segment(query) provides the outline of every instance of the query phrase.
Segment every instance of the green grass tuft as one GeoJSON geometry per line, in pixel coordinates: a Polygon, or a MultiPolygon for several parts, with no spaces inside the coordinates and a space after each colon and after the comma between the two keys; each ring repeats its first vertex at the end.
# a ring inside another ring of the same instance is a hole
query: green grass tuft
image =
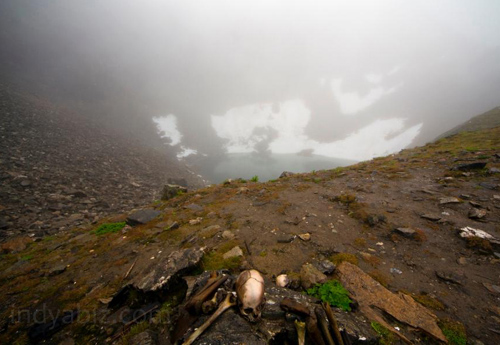
{"type": "Polygon", "coordinates": [[[348,291],[344,288],[338,280],[330,280],[323,284],[317,284],[313,287],[306,290],[307,294],[315,297],[319,299],[324,302],[326,302],[335,307],[340,308],[345,311],[351,311],[350,303],[352,303],[352,301],[349,297],[348,291]]]}
{"type": "Polygon", "coordinates": [[[396,343],[396,338],[395,334],[379,323],[377,322],[371,322],[371,327],[379,334],[380,338],[378,343],[382,345],[391,345],[396,343]]]}
{"type": "Polygon", "coordinates": [[[258,182],[259,181],[259,177],[256,175],[254,176],[249,180],[253,182],[258,182]]]}
{"type": "Polygon", "coordinates": [[[438,324],[441,329],[448,340],[450,345],[467,345],[467,338],[465,328],[463,324],[459,322],[448,319],[440,320],[438,324]]]}
{"type": "Polygon", "coordinates": [[[120,223],[105,223],[100,225],[94,232],[94,234],[99,235],[107,234],[108,233],[114,233],[119,231],[125,227],[127,223],[123,222],[118,222],[120,223]]]}

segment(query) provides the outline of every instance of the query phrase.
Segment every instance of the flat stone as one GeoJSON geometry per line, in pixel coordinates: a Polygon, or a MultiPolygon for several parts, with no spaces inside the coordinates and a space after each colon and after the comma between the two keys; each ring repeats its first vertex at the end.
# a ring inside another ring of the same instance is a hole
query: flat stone
{"type": "Polygon", "coordinates": [[[473,201],[469,201],[470,205],[477,208],[480,208],[484,207],[482,205],[478,203],[473,201]]]}
{"type": "Polygon", "coordinates": [[[470,210],[468,214],[468,217],[472,219],[481,219],[485,217],[487,213],[486,210],[474,208],[470,210]]]}
{"type": "Polygon", "coordinates": [[[343,262],[338,266],[336,271],[340,281],[345,288],[355,297],[356,301],[359,305],[359,309],[367,319],[378,322],[388,329],[405,339],[407,343],[411,343],[400,330],[400,333],[387,323],[384,313],[388,314],[400,322],[408,325],[415,329],[419,329],[426,333],[443,342],[447,342],[446,338],[437,324],[437,317],[430,311],[418,303],[411,297],[403,293],[394,294],[364,272],[358,267],[347,262],[343,262]]]}
{"type": "Polygon", "coordinates": [[[497,189],[497,185],[491,183],[485,182],[480,182],[478,185],[486,189],[492,190],[496,190],[497,189]]]}
{"type": "Polygon", "coordinates": [[[54,267],[49,271],[48,276],[55,276],[61,274],[66,271],[67,267],[66,265],[59,265],[54,267]]]}
{"type": "Polygon", "coordinates": [[[134,212],[128,216],[126,221],[128,224],[133,226],[138,225],[145,224],[151,221],[161,214],[161,212],[153,209],[143,209],[134,212]]]}
{"type": "Polygon", "coordinates": [[[243,256],[243,252],[241,248],[238,246],[234,246],[230,251],[226,252],[223,256],[224,259],[227,259],[235,257],[241,257],[243,256]]]}
{"type": "Polygon", "coordinates": [[[151,263],[149,268],[142,270],[142,274],[138,275],[132,282],[131,285],[137,289],[146,292],[162,289],[177,277],[181,276],[198,266],[204,254],[202,250],[198,248],[190,248],[173,252],[167,257],[159,257],[151,263]]]}
{"type": "Polygon", "coordinates": [[[441,198],[439,202],[441,204],[460,203],[460,200],[458,198],[454,197],[443,197],[445,198],[441,198]]]}
{"type": "Polygon", "coordinates": [[[414,229],[410,228],[397,228],[393,231],[395,232],[406,237],[413,237],[416,231],[414,229]]]}
{"type": "Polygon", "coordinates": [[[437,221],[441,220],[442,217],[439,216],[434,214],[423,214],[422,213],[421,218],[427,219],[433,221],[437,221]]]}
{"type": "Polygon", "coordinates": [[[500,294],[500,286],[491,284],[489,283],[483,283],[483,286],[489,291],[494,294],[500,294]]]}
{"type": "Polygon", "coordinates": [[[435,271],[436,276],[441,279],[447,282],[459,285],[463,285],[464,276],[454,272],[450,271],[437,270],[439,271],[435,271]]]}
{"type": "Polygon", "coordinates": [[[214,231],[218,231],[222,228],[218,225],[213,225],[206,227],[201,230],[200,233],[203,234],[209,233],[214,231]]]}

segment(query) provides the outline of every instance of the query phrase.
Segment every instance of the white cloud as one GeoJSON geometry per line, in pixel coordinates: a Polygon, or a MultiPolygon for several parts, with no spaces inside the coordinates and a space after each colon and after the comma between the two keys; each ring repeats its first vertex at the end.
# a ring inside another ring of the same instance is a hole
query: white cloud
{"type": "Polygon", "coordinates": [[[306,149],[313,149],[315,154],[337,158],[343,158],[355,160],[366,160],[379,156],[397,152],[410,144],[420,132],[422,124],[416,125],[404,131],[405,120],[401,118],[394,118],[382,120],[376,120],[372,123],[349,135],[344,139],[326,143],[321,143],[308,137],[305,133],[305,129],[311,117],[310,111],[301,100],[290,100],[279,104],[279,110],[274,113],[272,103],[248,105],[231,109],[223,115],[218,116],[212,115],[212,125],[219,137],[228,140],[226,147],[228,153],[246,153],[256,151],[255,146],[260,140],[267,139],[266,135],[255,135],[254,130],[260,127],[277,130],[278,137],[272,140],[268,146],[273,153],[296,153],[306,149]]]}
{"type": "MultiPolygon", "coordinates": [[[[339,104],[341,110],[343,114],[350,115],[355,114],[364,109],[367,108],[375,103],[383,97],[396,91],[396,87],[388,89],[378,86],[370,89],[370,90],[365,96],[361,96],[356,92],[344,92],[342,89],[342,79],[334,79],[331,83],[332,90],[335,97],[339,104]]],[[[376,81],[376,79],[372,74],[371,79],[376,81]]]]}

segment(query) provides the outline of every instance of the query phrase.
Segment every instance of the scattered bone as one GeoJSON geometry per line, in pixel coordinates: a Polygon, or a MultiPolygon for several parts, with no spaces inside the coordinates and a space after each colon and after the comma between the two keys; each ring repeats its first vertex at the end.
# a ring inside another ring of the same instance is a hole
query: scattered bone
{"type": "Polygon", "coordinates": [[[206,322],[193,332],[189,338],[182,345],[189,345],[193,343],[215,320],[225,311],[236,304],[236,302],[233,294],[229,293],[219,307],[206,322]]]}
{"type": "Polygon", "coordinates": [[[289,277],[285,274],[280,274],[276,279],[276,285],[280,287],[286,287],[290,282],[290,281],[289,277]]]}

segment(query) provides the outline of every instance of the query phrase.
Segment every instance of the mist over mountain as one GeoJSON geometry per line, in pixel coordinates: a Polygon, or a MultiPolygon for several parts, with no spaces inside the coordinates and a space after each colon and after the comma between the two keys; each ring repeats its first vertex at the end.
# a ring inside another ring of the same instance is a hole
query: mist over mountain
{"type": "Polygon", "coordinates": [[[157,129],[167,146],[182,158],[197,152],[200,157],[224,157],[226,153],[289,154],[308,152],[314,155],[354,160],[364,160],[426,142],[477,114],[497,106],[500,87],[500,5],[492,1],[454,1],[401,3],[397,1],[306,2],[302,1],[209,1],[90,1],[80,2],[15,0],[0,3],[0,74],[3,80],[46,94],[63,103],[81,109],[81,115],[99,119],[112,127],[137,136],[154,145],[158,145],[157,129]]]}

